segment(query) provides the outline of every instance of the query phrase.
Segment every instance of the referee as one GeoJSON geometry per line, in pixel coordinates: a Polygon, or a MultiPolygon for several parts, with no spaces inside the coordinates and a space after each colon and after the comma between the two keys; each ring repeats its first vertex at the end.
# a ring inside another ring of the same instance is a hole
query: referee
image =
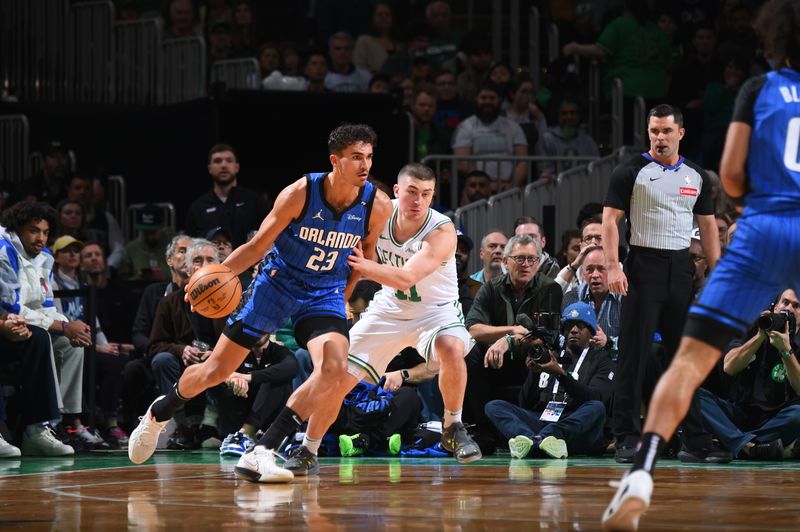
{"type": "MultiPolygon", "coordinates": [[[[650,109],[647,119],[650,150],[619,165],[612,174],[603,212],[602,229],[609,290],[623,296],[617,370],[615,376],[612,424],[617,443],[616,462],[630,463],[641,435],[640,409],[647,357],[651,356],[654,333],[660,332],[668,363],[677,349],[691,300],[694,265],[688,253],[694,219],[699,227],[701,243],[709,264],[713,268],[720,256],[719,240],[715,223],[710,181],[701,168],[679,155],[679,144],[685,133],[682,114],[677,108],[663,104],[650,109]],[[618,261],[619,223],[624,215],[627,219],[629,252],[622,271],[618,261]]],[[[695,397],[683,425],[681,460],[696,462],[724,462],[730,460],[730,454],[713,449],[710,436],[703,427],[699,403],[695,397]]]]}

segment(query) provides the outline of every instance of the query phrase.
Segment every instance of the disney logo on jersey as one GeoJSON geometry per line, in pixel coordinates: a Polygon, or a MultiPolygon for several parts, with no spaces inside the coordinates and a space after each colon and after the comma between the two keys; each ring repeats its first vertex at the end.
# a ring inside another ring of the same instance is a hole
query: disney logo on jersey
{"type": "Polygon", "coordinates": [[[352,249],[360,242],[361,236],[350,233],[335,231],[327,231],[322,229],[305,227],[300,228],[298,235],[300,239],[322,245],[330,248],[341,249],[352,249]]]}
{"type": "Polygon", "coordinates": [[[347,219],[349,221],[358,221],[358,222],[362,221],[362,218],[358,216],[356,216],[352,214],[348,214],[347,219]]]}

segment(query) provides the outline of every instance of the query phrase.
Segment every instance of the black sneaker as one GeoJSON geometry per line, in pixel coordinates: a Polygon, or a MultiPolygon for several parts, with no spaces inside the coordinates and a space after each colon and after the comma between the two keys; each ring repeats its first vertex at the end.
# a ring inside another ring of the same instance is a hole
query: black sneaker
{"type": "Polygon", "coordinates": [[[451,452],[459,463],[468,463],[482,459],[482,454],[480,448],[471,437],[464,426],[462,422],[456,422],[443,430],[441,441],[442,447],[449,452],[451,452]]]}
{"type": "Polygon", "coordinates": [[[745,459],[749,460],[772,461],[782,461],[784,456],[784,447],[781,439],[777,439],[773,441],[765,443],[758,443],[749,448],[743,449],[742,454],[745,459]]]}
{"type": "Polygon", "coordinates": [[[179,425],[168,439],[166,445],[167,449],[174,450],[194,450],[200,448],[200,443],[197,439],[197,429],[194,427],[187,427],[179,425]]]}
{"type": "Polygon", "coordinates": [[[617,446],[615,450],[615,461],[618,463],[628,464],[633,462],[636,451],[636,446],[617,446]]]}
{"type": "Polygon", "coordinates": [[[731,462],[733,458],[730,452],[715,443],[712,448],[689,448],[684,445],[678,453],[677,456],[680,461],[684,463],[696,463],[723,464],[731,462]]]}
{"type": "Polygon", "coordinates": [[[292,472],[295,476],[318,475],[320,468],[317,456],[311,453],[306,447],[301,445],[292,450],[287,456],[285,461],[282,465],[283,468],[292,472]]]}

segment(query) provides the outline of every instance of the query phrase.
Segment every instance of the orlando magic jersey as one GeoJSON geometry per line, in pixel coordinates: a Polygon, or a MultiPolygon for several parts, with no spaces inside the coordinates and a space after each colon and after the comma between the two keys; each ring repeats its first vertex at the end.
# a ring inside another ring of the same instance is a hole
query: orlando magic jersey
{"type": "Polygon", "coordinates": [[[747,163],[750,191],[746,197],[744,215],[800,209],[800,73],[794,69],[784,68],[748,80],[743,86],[738,96],[732,121],[745,122],[752,127],[747,163]]]}
{"type": "Polygon", "coordinates": [[[365,237],[368,230],[371,210],[375,195],[375,187],[367,181],[353,203],[339,214],[327,203],[324,196],[323,185],[327,173],[306,174],[306,197],[304,209],[296,220],[292,221],[279,235],[274,244],[275,255],[266,269],[277,268],[283,270],[307,286],[315,288],[327,288],[344,287],[351,270],[347,263],[347,259],[356,245],[365,237]]]}

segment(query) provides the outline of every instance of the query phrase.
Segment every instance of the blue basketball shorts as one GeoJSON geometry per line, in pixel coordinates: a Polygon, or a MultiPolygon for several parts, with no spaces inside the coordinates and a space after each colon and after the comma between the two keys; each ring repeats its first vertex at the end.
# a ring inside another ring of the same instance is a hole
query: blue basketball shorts
{"type": "MultiPolygon", "coordinates": [[[[290,319],[296,324],[306,318],[313,317],[328,317],[346,319],[344,294],[345,282],[339,287],[315,288],[279,269],[271,269],[266,265],[255,280],[248,299],[238,313],[228,318],[228,329],[235,325],[243,333],[257,339],[265,334],[273,333],[290,319]]],[[[246,344],[231,338],[238,343],[246,344]]]]}
{"type": "Polygon", "coordinates": [[[708,318],[744,333],[751,327],[755,320],[784,290],[791,288],[797,292],[800,287],[800,213],[786,212],[755,215],[739,219],[732,241],[721,258],[694,305],[690,308],[689,315],[708,318]]]}

